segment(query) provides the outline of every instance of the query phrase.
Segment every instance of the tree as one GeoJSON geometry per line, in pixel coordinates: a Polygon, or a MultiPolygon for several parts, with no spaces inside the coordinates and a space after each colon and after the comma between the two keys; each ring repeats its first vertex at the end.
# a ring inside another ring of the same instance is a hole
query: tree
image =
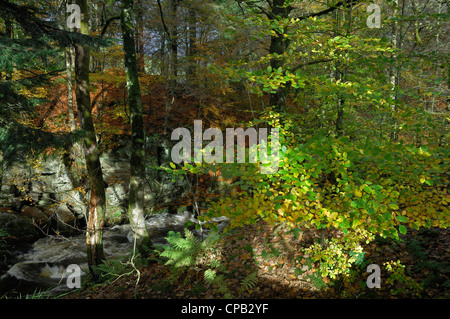
{"type": "MultiPolygon", "coordinates": [[[[92,108],[90,99],[89,80],[89,71],[90,51],[87,45],[86,44],[75,44],[75,62],[76,94],[77,106],[81,129],[85,130],[84,145],[84,150],[88,177],[90,192],[89,210],[86,237],[88,264],[93,274],[95,269],[91,266],[96,266],[102,263],[105,259],[103,249],[103,230],[106,207],[105,181],[104,183],[96,134],[91,111],[92,108]]],[[[75,31],[81,34],[88,35],[89,33],[88,18],[89,16],[87,0],[77,0],[76,3],[80,8],[81,16],[81,27],[75,31]]]]}
{"type": "MultiPolygon", "coordinates": [[[[264,23],[261,24],[269,26],[270,38],[269,54],[267,55],[270,65],[270,72],[286,75],[286,71],[295,71],[303,66],[302,64],[295,66],[291,66],[290,70],[286,68],[292,54],[288,54],[288,49],[290,48],[292,36],[289,31],[296,28],[296,24],[307,19],[322,17],[341,9],[350,8],[363,0],[345,0],[327,3],[325,9],[315,9],[314,12],[301,15],[293,15],[295,1],[285,0],[267,0],[267,6],[260,5],[259,2],[244,0],[237,0],[238,3],[242,2],[247,4],[253,11],[259,14],[263,14],[268,21],[268,24],[264,23]],[[292,23],[295,19],[296,23],[292,23]]],[[[286,103],[291,87],[290,81],[286,81],[269,91],[269,103],[279,112],[286,112],[286,103]]],[[[317,60],[306,64],[312,64],[325,62],[329,60],[317,60]]]]}
{"type": "Polygon", "coordinates": [[[143,5],[142,0],[138,0],[137,2],[138,6],[137,5],[136,26],[137,26],[136,41],[137,64],[138,72],[144,72],[145,70],[145,65],[144,38],[144,22],[143,17],[144,9],[143,5]]]}
{"type": "MultiPolygon", "coordinates": [[[[269,51],[269,55],[275,56],[270,60],[270,64],[273,70],[277,70],[283,67],[284,61],[281,59],[289,46],[289,40],[284,35],[287,30],[278,28],[275,27],[271,39],[269,51]]],[[[270,6],[271,10],[267,15],[272,25],[279,20],[287,19],[293,8],[284,0],[273,0],[270,6]]],[[[277,111],[281,112],[285,111],[287,97],[289,89],[289,85],[281,85],[276,91],[275,93],[270,93],[270,106],[275,106],[277,111]]]]}
{"type": "Polygon", "coordinates": [[[132,137],[131,148],[130,171],[130,178],[128,203],[128,217],[138,246],[151,244],[144,217],[144,182],[145,170],[144,166],[145,160],[145,149],[144,144],[145,138],[143,124],[141,94],[138,73],[138,66],[136,56],[132,13],[133,7],[133,0],[122,0],[121,19],[121,25],[123,37],[124,61],[127,82],[128,100],[130,113],[132,137]]]}
{"type": "MultiPolygon", "coordinates": [[[[288,114],[282,115],[284,102],[277,97],[271,104],[275,108],[266,110],[261,118],[248,125],[255,126],[265,123],[279,128],[282,158],[278,172],[272,175],[258,175],[258,167],[250,164],[244,169],[231,165],[222,169],[223,174],[239,175],[241,180],[235,184],[240,187],[235,196],[218,200],[212,204],[211,215],[224,213],[231,218],[231,224],[239,226],[254,222],[259,217],[266,221],[326,229],[341,230],[346,236],[342,238],[322,238],[322,246],[307,248],[317,261],[325,262],[322,274],[335,276],[337,271],[349,272],[348,266],[355,261],[349,258],[345,267],[339,267],[326,257],[325,250],[336,245],[325,245],[326,242],[336,244],[352,254],[358,251],[359,243],[372,240],[375,235],[397,238],[410,227],[448,226],[448,209],[436,206],[430,209],[430,215],[426,216],[424,204],[439,201],[425,184],[444,190],[447,178],[445,172],[449,161],[444,159],[448,151],[441,148],[417,148],[406,138],[400,143],[390,137],[392,125],[382,120],[391,113],[392,93],[390,79],[383,71],[389,69],[394,50],[392,43],[386,37],[366,30],[363,9],[351,7],[363,1],[330,1],[326,9],[307,8],[309,13],[303,15],[291,12],[289,18],[278,16],[271,18],[274,1],[269,1],[269,8],[259,6],[258,2],[248,1],[249,5],[255,7],[269,19],[250,20],[262,29],[271,31],[270,43],[280,41],[272,38],[278,32],[289,45],[252,63],[242,60],[221,70],[231,80],[248,80],[259,94],[267,93],[285,98],[290,91],[281,92],[280,87],[301,88],[290,96],[292,104],[296,104],[288,114]],[[342,14],[341,8],[344,12],[345,24],[330,21],[328,13],[342,14]],[[419,193],[428,200],[413,200],[415,192],[419,193]],[[278,63],[275,70],[273,60],[278,63]],[[347,118],[343,122],[344,110],[347,118]],[[330,68],[333,72],[330,80],[330,68]]],[[[397,107],[408,107],[395,100],[397,107]]],[[[423,125],[425,121],[421,119],[416,127],[423,125]]]]}
{"type": "Polygon", "coordinates": [[[59,29],[56,24],[38,17],[43,14],[38,8],[27,5],[21,5],[5,0],[1,0],[0,5],[3,19],[5,23],[5,33],[0,31],[0,49],[2,53],[0,61],[0,148],[3,152],[3,164],[7,166],[14,162],[20,162],[31,153],[39,154],[50,147],[57,148],[68,148],[80,134],[74,132],[69,134],[48,132],[38,125],[34,125],[31,120],[34,114],[34,107],[45,100],[43,96],[33,92],[35,88],[50,84],[50,78],[58,74],[63,70],[57,60],[50,59],[49,57],[59,57],[61,48],[65,48],[76,42],[81,42],[87,40],[59,29]]]}
{"type": "Polygon", "coordinates": [[[160,16],[164,31],[164,33],[168,40],[169,54],[168,73],[168,77],[169,87],[172,93],[175,93],[176,89],[177,78],[178,72],[178,36],[177,23],[175,22],[177,18],[177,11],[179,3],[178,4],[179,0],[168,0],[167,6],[168,8],[168,19],[164,15],[162,6],[160,0],[157,0],[160,16]]]}

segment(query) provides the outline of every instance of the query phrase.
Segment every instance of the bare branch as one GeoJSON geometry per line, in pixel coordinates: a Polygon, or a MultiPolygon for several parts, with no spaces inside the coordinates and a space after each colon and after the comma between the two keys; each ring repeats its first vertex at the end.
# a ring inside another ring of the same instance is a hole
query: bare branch
{"type": "Polygon", "coordinates": [[[168,36],[170,39],[171,37],[171,35],[169,30],[165,22],[164,17],[164,16],[160,0],[157,0],[158,5],[161,19],[163,26],[164,30],[168,36]]]}
{"type": "Polygon", "coordinates": [[[109,18],[106,22],[102,29],[101,36],[103,36],[106,32],[107,29],[112,21],[117,20],[121,19],[120,18],[120,16],[115,16],[110,18],[109,18]]]}

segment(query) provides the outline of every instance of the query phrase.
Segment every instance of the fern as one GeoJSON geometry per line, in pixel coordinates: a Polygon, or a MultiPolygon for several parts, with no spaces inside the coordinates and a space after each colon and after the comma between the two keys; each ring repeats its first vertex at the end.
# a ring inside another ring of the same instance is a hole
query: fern
{"type": "Polygon", "coordinates": [[[211,269],[207,269],[204,273],[204,277],[207,284],[212,284],[217,277],[217,273],[216,271],[211,269]]]}
{"type": "Polygon", "coordinates": [[[129,265],[117,259],[108,259],[103,263],[96,266],[92,266],[94,273],[97,277],[95,281],[96,283],[109,282],[118,277],[129,271],[129,265]]]}
{"type": "Polygon", "coordinates": [[[201,270],[200,265],[207,268],[204,272],[203,277],[207,285],[217,284],[219,292],[226,298],[231,298],[233,297],[228,288],[225,277],[222,273],[227,271],[218,258],[211,258],[217,251],[216,245],[220,239],[219,234],[215,231],[210,232],[204,241],[200,241],[190,230],[186,229],[184,238],[181,233],[170,231],[166,239],[169,245],[159,245],[162,250],[160,256],[168,260],[164,263],[173,267],[173,271],[171,274],[171,279],[172,283],[176,280],[180,278],[182,274],[186,274],[184,284],[189,281],[192,274],[201,270]]]}
{"type": "Polygon", "coordinates": [[[241,285],[240,294],[244,292],[245,291],[250,292],[251,289],[256,286],[258,279],[258,275],[257,271],[255,271],[246,276],[241,282],[241,285]]]}
{"type": "Polygon", "coordinates": [[[164,249],[159,255],[168,259],[165,264],[174,266],[175,268],[186,267],[192,267],[196,266],[198,257],[202,251],[204,244],[194,236],[192,232],[187,229],[185,231],[185,238],[182,237],[181,233],[177,232],[170,231],[166,239],[169,244],[162,247],[164,249]]]}
{"type": "MultiPolygon", "coordinates": [[[[167,259],[164,265],[169,265],[173,267],[173,271],[171,274],[171,280],[172,284],[185,273],[184,285],[191,279],[192,275],[204,269],[203,278],[207,285],[217,285],[217,290],[225,298],[234,298],[227,283],[227,268],[221,263],[220,258],[215,258],[214,254],[218,254],[217,245],[220,239],[220,235],[215,231],[210,232],[204,241],[200,241],[192,232],[186,229],[184,238],[180,232],[170,231],[166,239],[169,245],[158,245],[162,250],[159,255],[167,259]]],[[[257,272],[253,272],[244,278],[241,283],[240,293],[251,290],[256,284],[258,280],[257,272]]]]}
{"type": "Polygon", "coordinates": [[[208,285],[215,284],[218,286],[218,291],[223,295],[225,299],[230,299],[234,298],[233,294],[230,291],[226,282],[225,276],[222,274],[218,275],[216,270],[208,269],[204,272],[204,278],[206,282],[208,285]]]}
{"type": "Polygon", "coordinates": [[[222,264],[219,260],[215,259],[213,259],[209,264],[211,268],[224,268],[222,264]]]}
{"type": "Polygon", "coordinates": [[[5,230],[0,228],[0,237],[5,237],[9,236],[8,232],[5,230]]]}

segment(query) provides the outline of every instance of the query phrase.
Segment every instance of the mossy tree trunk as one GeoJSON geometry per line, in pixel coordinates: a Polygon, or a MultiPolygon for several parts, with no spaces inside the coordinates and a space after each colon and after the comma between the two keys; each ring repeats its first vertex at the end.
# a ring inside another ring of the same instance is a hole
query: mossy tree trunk
{"type": "MultiPolygon", "coordinates": [[[[76,200],[80,204],[87,206],[87,201],[84,192],[80,190],[82,183],[80,173],[81,169],[80,168],[84,166],[84,158],[82,148],[82,144],[77,140],[73,145],[71,149],[66,150],[63,154],[62,158],[65,169],[71,183],[72,189],[76,189],[76,200]]],[[[73,96],[73,77],[74,71],[75,51],[73,45],[65,49],[66,74],[68,109],[68,113],[70,130],[73,132],[77,129],[77,124],[75,118],[75,112],[73,96]]],[[[77,221],[76,225],[86,225],[87,217],[87,211],[82,212],[82,215],[78,212],[72,209],[72,205],[68,202],[67,205],[73,214],[77,221]]],[[[69,31],[73,31],[73,27],[69,31]]]]}
{"type": "MultiPolygon", "coordinates": [[[[284,35],[286,31],[285,29],[283,33],[275,29],[275,34],[271,36],[271,41],[269,50],[269,54],[275,54],[279,56],[283,56],[289,46],[290,42],[284,35]]],[[[287,83],[286,86],[281,86],[277,89],[275,93],[270,93],[270,106],[274,107],[276,111],[280,112],[284,112],[286,107],[286,101],[289,91],[289,86],[287,83]]],[[[287,5],[287,1],[283,0],[273,0],[270,14],[268,15],[271,20],[275,20],[288,18],[290,13],[293,8],[289,5],[287,5]]],[[[284,66],[285,62],[282,58],[272,58],[270,62],[272,70],[280,69],[279,68],[284,66]]]]}
{"type": "Polygon", "coordinates": [[[137,3],[138,7],[136,19],[137,30],[138,30],[136,35],[137,65],[138,72],[145,72],[145,66],[144,43],[144,13],[143,2],[142,0],[138,0],[137,3]]]}
{"type": "MultiPolygon", "coordinates": [[[[103,243],[103,233],[104,219],[106,208],[105,184],[100,161],[95,129],[91,112],[92,108],[91,105],[89,87],[89,68],[90,54],[89,50],[86,46],[79,44],[75,44],[75,51],[76,96],[78,113],[81,129],[85,130],[86,134],[84,141],[84,151],[90,191],[89,214],[86,234],[88,265],[93,273],[92,266],[96,266],[100,264],[104,261],[103,243]]],[[[88,23],[88,5],[87,0],[77,0],[76,3],[80,6],[81,16],[81,28],[75,31],[88,35],[89,34],[88,23]]]]}
{"type": "Polygon", "coordinates": [[[144,177],[145,171],[144,167],[145,153],[144,143],[145,137],[143,125],[142,104],[138,74],[136,54],[134,38],[134,31],[132,14],[133,4],[133,0],[123,0],[121,12],[121,25],[123,37],[123,43],[129,107],[130,113],[132,135],[130,168],[130,176],[128,216],[138,247],[151,244],[148,232],[145,225],[144,212],[144,177]]]}

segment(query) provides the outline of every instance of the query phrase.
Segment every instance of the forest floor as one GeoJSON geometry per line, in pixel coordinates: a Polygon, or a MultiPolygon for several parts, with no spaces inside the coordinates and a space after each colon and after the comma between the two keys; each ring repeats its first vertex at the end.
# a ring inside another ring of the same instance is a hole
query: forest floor
{"type": "MultiPolygon", "coordinates": [[[[450,230],[436,228],[416,230],[408,229],[407,235],[402,235],[399,241],[379,238],[365,246],[364,262],[352,270],[351,280],[338,279],[332,280],[319,276],[314,267],[307,264],[307,259],[302,254],[302,248],[321,239],[318,231],[304,230],[299,233],[287,232],[283,228],[260,223],[233,230],[228,234],[221,247],[221,263],[227,268],[226,279],[227,289],[234,298],[256,299],[328,298],[349,298],[364,299],[379,298],[388,299],[403,298],[450,299],[450,230]],[[378,264],[381,269],[381,289],[369,288],[365,284],[369,275],[366,271],[368,264],[378,264]],[[383,264],[391,260],[395,261],[399,260],[405,266],[404,272],[388,273],[383,264]],[[255,271],[257,275],[257,283],[248,289],[243,289],[242,280],[255,271]]],[[[111,275],[108,281],[94,284],[90,282],[84,283],[82,288],[62,297],[74,299],[182,299],[214,299],[223,298],[223,292],[217,284],[207,285],[204,279],[204,269],[191,270],[175,277],[172,268],[159,262],[136,266],[140,273],[134,270],[125,275],[111,275]]]]}

